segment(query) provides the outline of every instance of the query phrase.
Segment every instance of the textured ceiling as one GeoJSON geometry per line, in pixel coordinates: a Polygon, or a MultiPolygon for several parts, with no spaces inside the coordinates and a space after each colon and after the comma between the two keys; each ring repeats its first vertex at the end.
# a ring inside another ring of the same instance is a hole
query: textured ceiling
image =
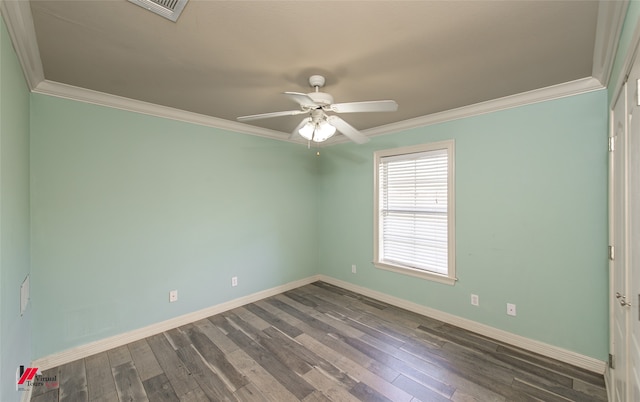
{"type": "MultiPolygon", "coordinates": [[[[30,1],[45,79],[71,85],[233,121],[239,116],[294,109],[298,106],[281,94],[285,91],[310,92],[307,80],[311,74],[325,74],[327,81],[324,91],[332,94],[336,102],[393,99],[399,103],[398,112],[378,113],[357,113],[341,116],[349,123],[362,130],[592,76],[599,2],[592,1],[190,1],[178,21],[174,23],[124,0],[49,1],[30,1]]],[[[299,115],[250,122],[256,126],[288,133],[302,120],[299,115]]]]}

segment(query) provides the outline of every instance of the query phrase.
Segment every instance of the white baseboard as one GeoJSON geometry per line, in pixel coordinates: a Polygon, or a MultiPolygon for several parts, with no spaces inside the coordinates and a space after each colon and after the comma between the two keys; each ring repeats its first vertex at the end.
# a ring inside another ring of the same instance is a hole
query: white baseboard
{"type": "Polygon", "coordinates": [[[434,309],[380,292],[376,291],[347,282],[320,274],[319,279],[325,282],[387,303],[422,315],[436,319],[517,347],[567,363],[600,374],[604,374],[606,366],[605,362],[564,349],[505,331],[434,309]]]}
{"type": "Polygon", "coordinates": [[[213,306],[141,328],[132,331],[82,345],[57,353],[37,359],[30,365],[42,371],[99,353],[143,339],[150,336],[215,315],[238,307],[264,299],[311,283],[320,280],[320,276],[312,276],[235,299],[213,306]]]}
{"type": "Polygon", "coordinates": [[[316,275],[295,281],[226,302],[125,333],[93,342],[37,359],[32,363],[32,367],[37,367],[42,371],[99,353],[187,324],[251,303],[315,282],[320,280],[419,314],[436,319],[497,340],[601,374],[605,372],[606,366],[605,362],[548,344],[517,335],[482,324],[376,291],[323,275],[316,275]]]}

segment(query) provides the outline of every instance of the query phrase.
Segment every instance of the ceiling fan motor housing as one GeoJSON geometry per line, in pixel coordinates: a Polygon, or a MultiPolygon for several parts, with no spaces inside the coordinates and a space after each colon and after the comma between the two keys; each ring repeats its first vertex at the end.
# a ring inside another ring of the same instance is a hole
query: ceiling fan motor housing
{"type": "Polygon", "coordinates": [[[324,86],[326,81],[324,77],[320,75],[311,75],[309,79],[309,83],[311,87],[322,87],[324,86]]]}

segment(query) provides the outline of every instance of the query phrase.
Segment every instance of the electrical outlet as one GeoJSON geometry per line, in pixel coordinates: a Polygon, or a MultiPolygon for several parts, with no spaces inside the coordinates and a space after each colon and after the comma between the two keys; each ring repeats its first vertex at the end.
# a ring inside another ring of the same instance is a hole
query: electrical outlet
{"type": "Polygon", "coordinates": [[[507,303],[507,314],[511,316],[516,316],[516,306],[515,304],[507,303]]]}
{"type": "Polygon", "coordinates": [[[232,277],[231,281],[232,287],[234,287],[238,286],[238,278],[234,276],[235,277],[232,277]]]}
{"type": "Polygon", "coordinates": [[[357,269],[355,264],[352,264],[351,271],[354,275],[355,274],[357,273],[357,269]]]}
{"type": "Polygon", "coordinates": [[[176,290],[171,290],[169,296],[169,302],[176,302],[178,299],[178,291],[176,290]]]}
{"type": "Polygon", "coordinates": [[[479,306],[479,296],[474,294],[471,294],[471,304],[475,306],[479,306]]]}

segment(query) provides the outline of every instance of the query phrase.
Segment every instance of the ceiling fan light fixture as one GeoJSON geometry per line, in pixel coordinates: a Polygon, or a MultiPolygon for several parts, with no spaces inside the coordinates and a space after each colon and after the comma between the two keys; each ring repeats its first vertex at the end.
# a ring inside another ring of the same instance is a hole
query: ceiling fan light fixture
{"type": "Polygon", "coordinates": [[[325,120],[318,121],[320,122],[309,121],[302,126],[297,132],[304,138],[309,141],[320,142],[324,142],[335,134],[336,128],[325,120]]]}
{"type": "Polygon", "coordinates": [[[335,134],[336,128],[327,122],[323,120],[323,121],[319,122],[315,130],[313,138],[314,142],[324,142],[335,134]]]}
{"type": "Polygon", "coordinates": [[[315,131],[315,124],[310,121],[309,121],[300,128],[298,132],[301,136],[307,140],[312,140],[314,131],[315,131]]]}

